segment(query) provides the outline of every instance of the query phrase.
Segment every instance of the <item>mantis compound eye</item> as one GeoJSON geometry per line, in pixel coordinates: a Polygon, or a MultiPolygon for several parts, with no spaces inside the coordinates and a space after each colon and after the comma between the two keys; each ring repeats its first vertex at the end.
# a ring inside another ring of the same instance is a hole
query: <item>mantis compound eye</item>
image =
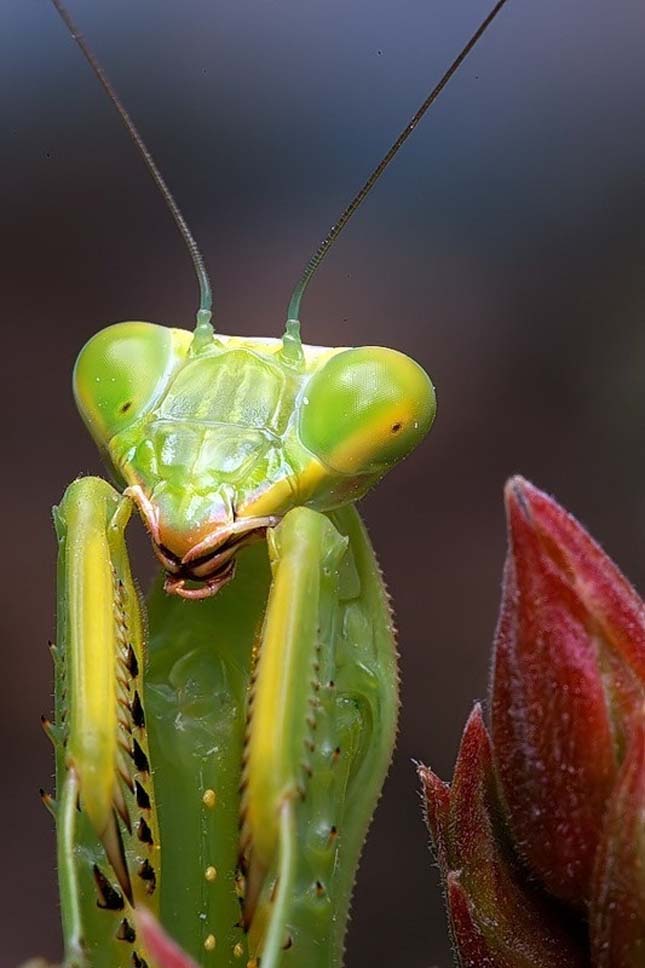
{"type": "Polygon", "coordinates": [[[165,327],[145,322],[123,322],[107,327],[91,338],[81,351],[75,366],[73,380],[74,395],[82,417],[96,441],[103,445],[152,407],[166,388],[170,377],[181,358],[173,331],[165,327]]]}
{"type": "Polygon", "coordinates": [[[312,379],[306,389],[307,405],[302,408],[300,430],[303,443],[327,466],[338,473],[351,475],[382,473],[402,459],[419,444],[432,425],[436,410],[435,392],[429,377],[416,362],[399,352],[379,347],[364,347],[344,351],[332,357],[312,379]]]}

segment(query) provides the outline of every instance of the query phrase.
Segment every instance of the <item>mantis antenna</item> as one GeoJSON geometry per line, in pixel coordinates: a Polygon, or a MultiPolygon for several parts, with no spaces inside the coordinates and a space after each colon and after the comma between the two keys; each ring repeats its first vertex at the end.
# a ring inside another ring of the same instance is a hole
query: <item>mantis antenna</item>
{"type": "Polygon", "coordinates": [[[499,0],[494,7],[450,66],[408,123],[377,166],[340,216],[308,262],[290,298],[287,314],[287,335],[298,333],[301,301],[306,288],[325,257],[349,221],[424,115],[436,100],[444,88],[501,10],[508,0],[499,0]]]}
{"type": "Polygon", "coordinates": [[[210,282],[202,254],[181,211],[159,169],[131,117],[119,97],[98,60],[74,22],[62,0],[51,0],[72,37],[78,44],[83,54],[120,116],[122,121],[161,193],[185,242],[192,260],[199,284],[200,298],[196,329],[202,337],[212,334],[212,294],[210,282]]]}

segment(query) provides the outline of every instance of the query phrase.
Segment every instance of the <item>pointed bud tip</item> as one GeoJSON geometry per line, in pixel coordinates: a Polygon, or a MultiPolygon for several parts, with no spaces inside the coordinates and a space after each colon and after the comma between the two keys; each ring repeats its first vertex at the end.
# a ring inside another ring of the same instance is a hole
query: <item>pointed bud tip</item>
{"type": "Polygon", "coordinates": [[[526,514],[532,502],[535,497],[542,494],[542,492],[521,475],[514,475],[507,480],[504,489],[504,499],[507,510],[512,507],[516,507],[526,514]]]}
{"type": "Polygon", "coordinates": [[[437,855],[444,847],[450,808],[450,786],[442,780],[429,768],[420,763],[417,767],[417,772],[422,788],[421,792],[423,801],[423,816],[431,837],[433,849],[437,855]]]}
{"type": "Polygon", "coordinates": [[[469,801],[476,796],[483,797],[487,783],[493,780],[493,774],[491,742],[484,722],[481,704],[476,703],[468,719],[463,734],[456,763],[453,782],[453,799],[458,790],[460,798],[466,796],[469,801]]]}

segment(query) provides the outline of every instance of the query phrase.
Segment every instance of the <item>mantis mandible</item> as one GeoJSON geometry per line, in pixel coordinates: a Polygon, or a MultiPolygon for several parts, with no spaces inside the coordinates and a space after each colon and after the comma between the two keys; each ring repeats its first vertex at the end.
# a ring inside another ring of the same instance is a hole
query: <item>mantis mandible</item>
{"type": "Polygon", "coordinates": [[[57,821],[59,881],[67,965],[152,964],[137,932],[136,907],[150,908],[185,949],[204,965],[332,966],[341,964],[346,921],[358,855],[393,752],[398,704],[395,644],[389,603],[373,550],[353,503],[425,438],[435,416],[434,387],[422,367],[398,351],[379,347],[326,349],[301,343],[300,306],[305,289],[334,241],[414,128],[507,0],[499,1],[319,246],[291,295],[282,339],[226,337],[213,329],[211,287],[201,255],[165,182],[124,108],[60,0],[52,1],[121,114],[187,243],[199,281],[200,303],[193,332],[134,321],[115,324],[93,336],[79,354],[72,379],[78,408],[118,487],[92,476],[72,482],[54,514],[59,546],[55,724],[45,723],[56,749],[57,799],[45,798],[57,821]],[[131,575],[124,530],[134,509],[142,516],[163,574],[144,607],[131,575]]]}

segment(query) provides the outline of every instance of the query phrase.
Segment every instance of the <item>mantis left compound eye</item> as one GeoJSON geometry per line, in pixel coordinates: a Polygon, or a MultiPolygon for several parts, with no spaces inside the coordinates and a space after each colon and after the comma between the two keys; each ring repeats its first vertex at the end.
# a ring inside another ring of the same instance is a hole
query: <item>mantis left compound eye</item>
{"type": "Polygon", "coordinates": [[[412,359],[394,350],[378,347],[364,347],[345,351],[331,358],[312,379],[307,388],[308,405],[301,410],[300,430],[303,443],[327,466],[337,473],[351,475],[382,474],[409,454],[421,441],[432,425],[436,412],[436,399],[433,385],[425,371],[412,359]]]}

